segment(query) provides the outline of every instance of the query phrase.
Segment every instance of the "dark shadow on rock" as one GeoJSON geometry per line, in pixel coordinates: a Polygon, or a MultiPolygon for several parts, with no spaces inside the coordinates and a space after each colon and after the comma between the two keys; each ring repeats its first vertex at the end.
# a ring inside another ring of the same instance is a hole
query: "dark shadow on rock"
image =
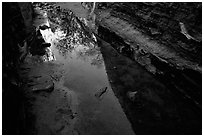
{"type": "Polygon", "coordinates": [[[2,128],[2,133],[3,135],[7,134],[12,135],[18,134],[22,134],[25,127],[25,115],[23,106],[23,102],[24,98],[18,85],[15,85],[10,82],[10,80],[8,80],[4,79],[3,84],[2,105],[2,128]]]}
{"type": "Polygon", "coordinates": [[[100,46],[104,60],[109,80],[111,84],[112,88],[128,118],[129,119],[136,134],[197,134],[201,134],[202,128],[202,117],[201,112],[190,103],[180,95],[179,95],[171,89],[160,82],[151,74],[138,64],[126,57],[117,53],[115,49],[111,47],[111,45],[97,37],[99,48],[100,46]],[[131,94],[131,97],[127,96],[131,94]],[[134,96],[132,99],[132,95],[134,96]]]}
{"type": "Polygon", "coordinates": [[[159,58],[150,53],[146,52],[142,49],[140,49],[140,45],[138,43],[138,47],[134,49],[132,49],[130,45],[125,42],[122,38],[115,33],[110,31],[110,30],[99,25],[98,30],[99,34],[98,34],[101,38],[110,43],[113,48],[123,55],[138,63],[150,72],[167,86],[173,88],[177,91],[178,91],[178,94],[181,94],[187,98],[189,98],[189,101],[193,102],[195,106],[201,109],[202,103],[202,95],[201,97],[202,91],[202,76],[200,72],[190,69],[186,68],[180,69],[177,68],[167,61],[163,61],[159,58]]]}

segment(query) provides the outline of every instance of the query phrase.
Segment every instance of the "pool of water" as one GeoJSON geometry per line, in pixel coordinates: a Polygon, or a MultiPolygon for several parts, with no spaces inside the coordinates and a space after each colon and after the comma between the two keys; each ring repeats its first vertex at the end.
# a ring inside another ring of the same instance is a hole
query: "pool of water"
{"type": "MultiPolygon", "coordinates": [[[[109,83],[108,77],[107,76],[103,58],[99,48],[94,40],[93,36],[88,38],[74,18],[67,17],[71,20],[63,20],[59,17],[63,17],[67,14],[73,14],[69,13],[58,12],[54,11],[57,13],[52,13],[52,19],[58,22],[52,22],[51,19],[46,21],[45,25],[51,26],[51,29],[48,29],[41,32],[46,42],[51,43],[50,52],[55,56],[51,59],[54,63],[63,64],[64,76],[63,86],[65,87],[74,93],[77,101],[74,103],[76,113],[77,113],[75,122],[74,127],[78,134],[134,134],[130,124],[125,114],[122,109],[118,100],[115,96],[109,83]],[[106,88],[107,88],[106,92],[101,92],[106,88]],[[54,29],[52,28],[54,23],[54,29]]],[[[48,19],[50,14],[48,12],[48,19]]]]}
{"type": "Polygon", "coordinates": [[[59,50],[54,47],[54,53],[56,56],[56,61],[64,63],[65,71],[65,77],[64,86],[73,91],[77,94],[78,99],[79,103],[78,108],[78,122],[76,122],[76,125],[81,134],[133,134],[131,127],[117,99],[114,95],[109,83],[104,64],[101,54],[98,47],[93,48],[91,47],[85,49],[83,45],[79,45],[74,47],[72,51],[67,53],[65,56],[59,54],[59,50]],[[101,98],[97,98],[96,95],[103,87],[107,87],[107,92],[103,94],[101,98]]]}
{"type": "MultiPolygon", "coordinates": [[[[139,64],[120,54],[108,43],[97,36],[98,42],[97,43],[95,36],[85,29],[80,22],[86,24],[85,13],[81,16],[76,17],[75,15],[82,14],[80,8],[80,3],[76,3],[68,4],[58,3],[56,7],[49,5],[44,11],[40,9],[42,15],[40,23],[44,23],[51,28],[41,31],[45,41],[51,43],[51,47],[47,49],[47,55],[44,56],[44,65],[47,66],[44,70],[54,69],[53,74],[48,74],[61,77],[59,81],[55,83],[55,88],[46,100],[46,104],[39,98],[36,106],[38,114],[38,120],[39,134],[136,134],[184,134],[201,133],[201,113],[191,104],[184,98],[171,88],[166,86],[143,68],[139,64]],[[63,9],[59,8],[59,4],[63,9]],[[45,65],[51,63],[52,65],[45,65]]],[[[43,67],[38,69],[42,70],[43,67]]]]}

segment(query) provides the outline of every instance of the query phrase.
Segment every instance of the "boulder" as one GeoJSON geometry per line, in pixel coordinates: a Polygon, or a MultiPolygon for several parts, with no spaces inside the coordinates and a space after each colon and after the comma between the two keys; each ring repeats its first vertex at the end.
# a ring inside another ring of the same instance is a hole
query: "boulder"
{"type": "Polygon", "coordinates": [[[44,75],[46,76],[40,76],[42,77],[35,78],[35,76],[32,76],[28,81],[27,85],[28,91],[37,93],[42,92],[52,92],[54,89],[54,84],[51,78],[51,77],[44,75]]]}

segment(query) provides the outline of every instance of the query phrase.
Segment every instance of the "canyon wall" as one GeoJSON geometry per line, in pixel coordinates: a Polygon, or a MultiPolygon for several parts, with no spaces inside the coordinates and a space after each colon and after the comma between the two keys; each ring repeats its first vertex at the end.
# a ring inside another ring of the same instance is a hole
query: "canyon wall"
{"type": "Polygon", "coordinates": [[[166,2],[164,3],[133,2],[135,3],[98,3],[97,9],[95,10],[96,18],[96,23],[98,27],[98,35],[112,45],[117,51],[126,56],[127,56],[141,65],[147,70],[171,88],[178,91],[187,98],[192,99],[197,106],[201,107],[202,75],[202,3],[177,3],[179,2],[171,3],[166,2]]]}
{"type": "Polygon", "coordinates": [[[23,41],[31,34],[34,29],[32,25],[33,18],[33,14],[32,3],[25,3],[3,2],[2,5],[2,62],[2,100],[2,121],[3,126],[2,133],[5,134],[22,134],[25,127],[25,117],[23,101],[24,99],[21,88],[21,81],[19,78],[17,71],[21,60],[20,59],[21,56],[25,46],[23,41]]]}

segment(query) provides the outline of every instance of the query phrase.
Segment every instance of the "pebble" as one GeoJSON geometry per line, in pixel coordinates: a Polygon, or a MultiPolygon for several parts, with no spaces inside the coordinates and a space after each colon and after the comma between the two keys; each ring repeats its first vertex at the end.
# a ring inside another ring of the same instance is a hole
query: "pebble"
{"type": "Polygon", "coordinates": [[[132,101],[134,102],[136,97],[136,93],[137,95],[138,91],[133,92],[129,91],[127,93],[127,97],[132,101]]]}

